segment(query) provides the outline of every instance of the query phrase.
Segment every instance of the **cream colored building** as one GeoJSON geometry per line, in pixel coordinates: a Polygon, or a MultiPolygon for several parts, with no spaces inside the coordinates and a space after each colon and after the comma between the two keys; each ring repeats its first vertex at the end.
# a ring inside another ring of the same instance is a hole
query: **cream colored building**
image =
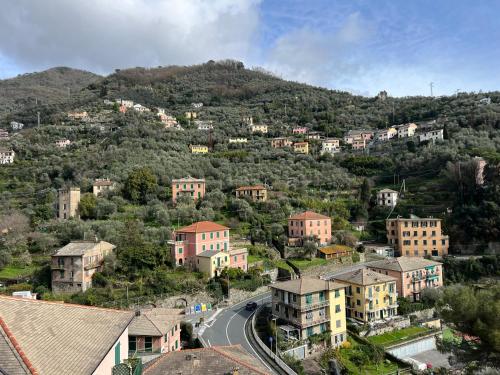
{"type": "Polygon", "coordinates": [[[340,275],[334,276],[333,280],[348,284],[346,291],[346,301],[347,317],[356,319],[365,322],[369,322],[378,320],[397,315],[397,297],[396,278],[363,268],[358,270],[345,273],[340,275]]]}
{"type": "Polygon", "coordinates": [[[246,143],[248,142],[247,138],[229,138],[229,143],[246,143]]]}
{"type": "Polygon", "coordinates": [[[398,192],[391,189],[383,189],[378,192],[377,193],[377,205],[382,206],[391,207],[395,207],[397,203],[398,199],[398,192]]]}
{"type": "Polygon", "coordinates": [[[203,154],[208,153],[208,146],[202,145],[189,145],[191,153],[198,154],[203,154]]]}
{"type": "Polygon", "coordinates": [[[242,186],[236,189],[235,193],[237,198],[243,198],[247,197],[251,199],[251,200],[255,202],[262,201],[262,202],[267,200],[267,190],[265,186],[261,185],[257,185],[253,186],[242,186]]]}
{"type": "Polygon", "coordinates": [[[297,142],[293,144],[293,148],[295,153],[304,154],[308,154],[309,152],[309,146],[308,142],[297,142]]]}
{"type": "Polygon", "coordinates": [[[15,152],[12,149],[0,148],[0,164],[12,164],[14,161],[15,156],[15,152]]]}
{"type": "Polygon", "coordinates": [[[109,191],[113,191],[115,188],[115,183],[108,179],[96,179],[93,183],[93,194],[97,196],[109,191]]]}
{"type": "Polygon", "coordinates": [[[80,187],[72,187],[68,188],[58,189],[58,219],[67,219],[75,217],[79,217],[78,211],[78,207],[80,200],[80,187]]]}
{"type": "Polygon", "coordinates": [[[252,133],[258,133],[267,134],[268,132],[268,125],[260,124],[252,124],[248,126],[250,127],[249,128],[252,133]]]}
{"type": "Polygon", "coordinates": [[[347,340],[346,321],[345,290],[346,284],[309,277],[303,277],[298,279],[275,283],[270,286],[272,298],[272,314],[277,320],[278,327],[283,327],[289,335],[295,336],[296,339],[304,339],[330,331],[332,346],[337,347],[347,340]],[[291,326],[295,330],[290,330],[291,326]]]}
{"type": "Polygon", "coordinates": [[[405,138],[414,136],[416,131],[418,127],[415,123],[406,123],[408,124],[403,124],[396,126],[395,127],[397,131],[397,137],[400,138],[405,138]]]}
{"type": "Polygon", "coordinates": [[[322,143],[321,154],[330,154],[332,155],[336,153],[340,152],[340,139],[336,138],[332,138],[328,139],[325,139],[322,143]]]}

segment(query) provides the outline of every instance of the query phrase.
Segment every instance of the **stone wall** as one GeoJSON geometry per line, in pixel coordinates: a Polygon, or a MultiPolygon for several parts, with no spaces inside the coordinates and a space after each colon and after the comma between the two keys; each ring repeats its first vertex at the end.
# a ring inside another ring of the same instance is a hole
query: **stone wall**
{"type": "Polygon", "coordinates": [[[404,328],[409,327],[411,323],[409,317],[402,317],[400,316],[390,320],[378,323],[373,323],[368,330],[360,332],[360,336],[364,337],[368,337],[376,335],[380,335],[385,333],[404,328]]]}

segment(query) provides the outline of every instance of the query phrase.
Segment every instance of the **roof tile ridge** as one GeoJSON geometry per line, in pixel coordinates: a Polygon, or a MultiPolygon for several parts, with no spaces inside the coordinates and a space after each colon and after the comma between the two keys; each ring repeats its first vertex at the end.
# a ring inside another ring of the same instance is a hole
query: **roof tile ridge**
{"type": "Polygon", "coordinates": [[[5,322],[1,316],[0,318],[0,325],[6,334],[8,339],[18,354],[21,358],[23,362],[28,369],[32,375],[41,375],[36,369],[27,356],[21,347],[14,335],[5,322]]]}
{"type": "MultiPolygon", "coordinates": [[[[211,347],[214,351],[228,358],[241,365],[259,373],[260,374],[265,375],[269,375],[265,372],[263,372],[259,369],[243,361],[238,358],[234,357],[233,356],[223,352],[217,347],[211,347]]],[[[232,345],[228,346],[231,347],[242,348],[241,345],[232,345]]]]}
{"type": "Polygon", "coordinates": [[[153,321],[153,320],[149,319],[151,318],[145,314],[143,314],[148,321],[150,321],[150,322],[157,330],[159,332],[160,336],[163,336],[163,334],[159,328],[153,321]]]}

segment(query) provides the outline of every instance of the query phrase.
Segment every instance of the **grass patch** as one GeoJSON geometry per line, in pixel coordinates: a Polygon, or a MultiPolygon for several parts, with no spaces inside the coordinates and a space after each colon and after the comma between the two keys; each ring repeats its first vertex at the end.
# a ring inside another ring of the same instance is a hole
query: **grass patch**
{"type": "Polygon", "coordinates": [[[248,255],[248,262],[249,264],[254,263],[261,261],[265,261],[263,260],[268,259],[260,255],[248,255]]]}
{"type": "Polygon", "coordinates": [[[381,335],[371,336],[367,338],[371,343],[384,346],[385,347],[393,345],[398,343],[403,342],[418,336],[426,332],[430,331],[430,329],[425,327],[413,326],[405,328],[391,332],[386,333],[381,335]]]}
{"type": "Polygon", "coordinates": [[[22,267],[14,266],[8,266],[0,270],[0,279],[14,279],[20,277],[25,277],[31,275],[35,271],[37,267],[33,265],[29,265],[31,266],[22,267]]]}
{"type": "Polygon", "coordinates": [[[322,266],[328,264],[328,261],[324,259],[320,258],[313,258],[312,260],[306,259],[289,259],[290,262],[298,268],[302,270],[311,267],[318,266],[322,266]]]}

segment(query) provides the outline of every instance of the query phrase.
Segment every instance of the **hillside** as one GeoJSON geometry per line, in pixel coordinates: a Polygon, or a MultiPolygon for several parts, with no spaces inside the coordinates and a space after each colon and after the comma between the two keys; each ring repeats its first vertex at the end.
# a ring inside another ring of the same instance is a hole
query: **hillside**
{"type": "Polygon", "coordinates": [[[41,72],[25,74],[10,79],[0,80],[0,119],[5,117],[10,113],[15,113],[35,106],[36,99],[41,106],[43,105],[66,102],[70,94],[79,94],[81,90],[99,79],[101,77],[90,72],[63,67],[57,67],[41,72]]]}

